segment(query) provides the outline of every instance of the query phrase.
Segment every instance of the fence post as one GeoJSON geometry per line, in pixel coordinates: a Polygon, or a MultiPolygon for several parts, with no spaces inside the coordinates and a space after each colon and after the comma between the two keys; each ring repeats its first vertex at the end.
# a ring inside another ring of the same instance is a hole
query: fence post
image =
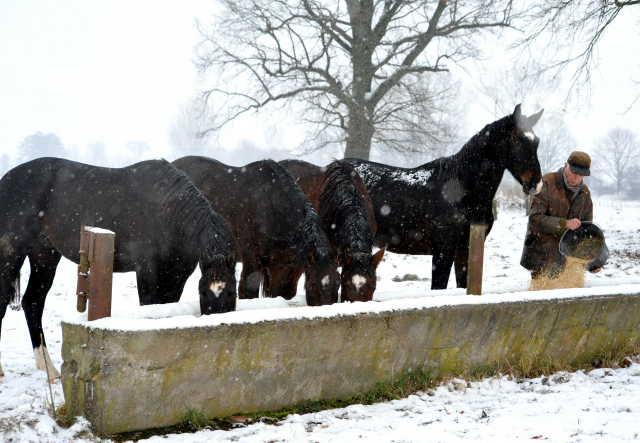
{"type": "Polygon", "coordinates": [[[468,264],[467,295],[481,295],[482,291],[482,282],[483,264],[484,248],[485,234],[487,225],[483,224],[471,224],[470,231],[468,264]]]}
{"type": "Polygon", "coordinates": [[[87,298],[89,303],[88,319],[89,321],[111,316],[112,283],[115,233],[99,228],[82,226],[80,254],[80,262],[78,270],[78,302],[77,307],[79,312],[83,312],[86,308],[87,298]]]}
{"type": "Polygon", "coordinates": [[[77,297],[77,312],[85,312],[86,308],[87,299],[89,292],[89,261],[88,257],[89,243],[89,232],[86,230],[84,225],[81,225],[81,235],[79,252],[80,256],[78,268],[77,297]]]}

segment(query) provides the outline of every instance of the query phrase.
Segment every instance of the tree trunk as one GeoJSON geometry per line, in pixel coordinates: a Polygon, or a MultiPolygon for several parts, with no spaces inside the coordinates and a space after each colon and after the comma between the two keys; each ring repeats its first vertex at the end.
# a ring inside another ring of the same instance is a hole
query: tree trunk
{"type": "Polygon", "coordinates": [[[368,109],[367,96],[370,92],[373,78],[372,51],[371,45],[373,44],[372,23],[374,8],[374,2],[370,0],[346,0],[352,28],[352,37],[353,41],[351,55],[353,73],[352,96],[354,103],[349,109],[345,158],[357,158],[368,160],[370,155],[371,143],[374,131],[372,120],[373,113],[368,109]]]}
{"type": "Polygon", "coordinates": [[[357,158],[367,160],[369,159],[374,128],[370,118],[368,117],[366,109],[357,113],[350,113],[347,132],[347,140],[344,158],[357,158]]]}

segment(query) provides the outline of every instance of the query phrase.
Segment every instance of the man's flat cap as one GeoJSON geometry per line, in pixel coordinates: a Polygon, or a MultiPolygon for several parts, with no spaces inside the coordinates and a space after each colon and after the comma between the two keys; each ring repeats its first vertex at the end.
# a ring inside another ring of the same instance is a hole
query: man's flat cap
{"type": "Polygon", "coordinates": [[[581,151],[572,152],[567,161],[570,169],[573,173],[578,174],[584,176],[590,176],[590,166],[591,160],[590,156],[586,153],[581,151]]]}

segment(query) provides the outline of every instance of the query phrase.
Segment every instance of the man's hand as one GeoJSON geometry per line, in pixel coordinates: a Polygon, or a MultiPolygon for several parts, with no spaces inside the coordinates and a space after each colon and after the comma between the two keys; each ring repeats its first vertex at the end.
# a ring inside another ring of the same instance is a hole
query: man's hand
{"type": "Polygon", "coordinates": [[[581,222],[579,219],[575,218],[573,219],[567,220],[566,224],[566,228],[569,229],[574,230],[580,227],[581,226],[581,222]]]}

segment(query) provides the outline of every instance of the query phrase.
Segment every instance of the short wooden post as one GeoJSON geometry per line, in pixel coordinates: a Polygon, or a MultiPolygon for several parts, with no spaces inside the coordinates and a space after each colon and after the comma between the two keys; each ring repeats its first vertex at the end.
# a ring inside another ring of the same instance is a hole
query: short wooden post
{"type": "Polygon", "coordinates": [[[78,275],[78,311],[84,312],[88,298],[89,304],[88,319],[89,321],[111,316],[112,281],[115,234],[110,231],[98,228],[82,226],[81,238],[80,261],[78,275]]]}
{"type": "Polygon", "coordinates": [[[470,231],[468,265],[467,294],[472,295],[481,295],[482,291],[483,257],[484,255],[484,244],[487,225],[483,224],[471,224],[470,231]]]}
{"type": "Polygon", "coordinates": [[[89,261],[88,257],[89,245],[89,232],[86,230],[84,225],[81,225],[81,232],[80,248],[79,252],[80,256],[78,268],[77,297],[77,308],[78,312],[85,312],[87,299],[89,292],[89,261]]]}

